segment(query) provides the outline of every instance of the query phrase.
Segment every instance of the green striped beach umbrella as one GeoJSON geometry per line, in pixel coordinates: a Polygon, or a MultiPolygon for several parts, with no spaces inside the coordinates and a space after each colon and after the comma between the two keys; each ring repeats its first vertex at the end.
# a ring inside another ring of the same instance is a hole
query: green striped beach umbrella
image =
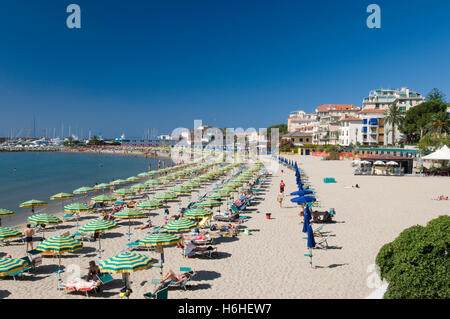
{"type": "Polygon", "coordinates": [[[140,180],[140,178],[135,176],[134,176],[127,178],[126,181],[129,182],[135,182],[140,180]]]}
{"type": "MultiPolygon", "coordinates": [[[[28,221],[32,223],[38,224],[49,225],[54,225],[61,224],[63,221],[54,215],[42,213],[40,214],[33,215],[29,217],[28,216],[28,221]]],[[[43,230],[43,236],[41,237],[45,238],[45,227],[43,230]]]]}
{"type": "Polygon", "coordinates": [[[155,196],[154,199],[160,201],[166,202],[168,201],[177,199],[178,196],[176,194],[169,192],[164,192],[166,193],[162,193],[155,196]]]}
{"type": "Polygon", "coordinates": [[[42,214],[31,215],[33,216],[28,217],[28,221],[32,223],[48,225],[54,225],[61,224],[62,222],[62,220],[55,216],[50,214],[40,213],[42,214]]]}
{"type": "Polygon", "coordinates": [[[127,181],[122,179],[117,179],[119,180],[116,180],[110,183],[110,184],[114,185],[118,185],[127,183],[127,181]]]}
{"type": "Polygon", "coordinates": [[[182,237],[181,236],[169,233],[155,233],[153,234],[152,234],[148,237],[144,239],[139,241],[140,246],[141,245],[148,246],[165,246],[177,243],[181,241],[182,237]]]}
{"type": "Polygon", "coordinates": [[[58,264],[59,268],[58,275],[60,279],[61,267],[61,254],[65,252],[72,252],[78,250],[82,250],[83,246],[82,242],[79,241],[72,237],[64,236],[57,236],[46,239],[37,246],[36,250],[43,252],[48,252],[53,253],[58,255],[58,264]]]}
{"type": "Polygon", "coordinates": [[[190,181],[186,182],[180,185],[183,187],[192,189],[195,188],[199,188],[200,186],[200,184],[190,181]]]}
{"type": "Polygon", "coordinates": [[[74,203],[64,206],[64,210],[70,212],[88,212],[93,210],[93,207],[85,203],[74,203]]]}
{"type": "Polygon", "coordinates": [[[131,209],[124,209],[114,214],[114,217],[125,219],[142,218],[146,217],[146,214],[143,212],[137,210],[131,209]]]}
{"type": "Polygon", "coordinates": [[[155,186],[158,185],[162,185],[163,183],[162,181],[155,179],[151,179],[153,180],[149,180],[144,183],[147,185],[155,186]]]}
{"type": "Polygon", "coordinates": [[[74,195],[67,193],[59,193],[57,194],[56,194],[50,197],[50,200],[60,199],[73,198],[74,198],[74,195]]]}
{"type": "Polygon", "coordinates": [[[135,184],[129,188],[135,191],[140,191],[148,189],[149,187],[148,185],[141,183],[137,183],[139,184],[135,184]]]}
{"type": "Polygon", "coordinates": [[[136,208],[148,210],[159,208],[163,206],[163,205],[161,202],[157,201],[144,201],[136,205],[136,208]]]}
{"type": "Polygon", "coordinates": [[[187,194],[191,193],[191,190],[187,188],[181,186],[178,186],[174,187],[170,189],[169,190],[169,191],[174,193],[177,194],[187,194]]]}
{"type": "Polygon", "coordinates": [[[200,208],[193,208],[186,210],[186,211],[183,216],[190,219],[203,219],[204,217],[208,217],[213,215],[213,212],[204,208],[198,207],[200,208]]]}
{"type": "Polygon", "coordinates": [[[79,232],[84,233],[99,233],[107,231],[113,229],[117,227],[117,225],[115,222],[106,220],[95,220],[93,221],[88,223],[83,226],[79,229],[79,232]]]}
{"type": "Polygon", "coordinates": [[[8,258],[2,258],[4,257],[0,258],[0,276],[6,276],[13,273],[24,269],[28,267],[29,265],[24,259],[8,258]]]}
{"type": "Polygon", "coordinates": [[[96,186],[95,184],[94,189],[102,189],[109,188],[114,185],[107,183],[102,183],[97,185],[96,186]]]}
{"type": "Polygon", "coordinates": [[[189,231],[197,227],[199,223],[192,219],[183,218],[171,222],[164,226],[165,231],[170,232],[184,232],[189,231]]]}
{"type": "Polygon", "coordinates": [[[197,207],[210,207],[221,206],[222,204],[221,202],[213,199],[209,199],[204,201],[203,201],[196,204],[197,207]]]}
{"type": "Polygon", "coordinates": [[[217,193],[213,193],[206,195],[206,198],[213,199],[219,199],[228,197],[228,194],[224,192],[215,192],[217,193]]]}
{"type": "Polygon", "coordinates": [[[51,237],[45,240],[38,245],[36,249],[43,252],[49,252],[54,253],[61,254],[65,252],[72,252],[83,248],[83,244],[79,241],[72,237],[64,236],[54,236],[56,237],[51,237]]]}
{"type": "Polygon", "coordinates": [[[93,192],[95,189],[93,187],[89,187],[83,186],[85,187],[81,187],[73,191],[74,194],[86,194],[90,192],[93,192]]]}
{"type": "MultiPolygon", "coordinates": [[[[117,228],[117,224],[116,223],[112,221],[102,220],[96,220],[86,224],[79,229],[79,232],[84,233],[100,233],[105,232],[112,229],[117,228]]],[[[101,258],[101,236],[98,236],[99,240],[99,247],[98,251],[99,255],[99,258],[101,258]]]]}
{"type": "Polygon", "coordinates": [[[0,217],[2,217],[13,216],[14,214],[14,212],[10,210],[4,209],[0,209],[0,217]]]}
{"type": "Polygon", "coordinates": [[[90,199],[94,202],[97,203],[101,203],[112,202],[116,201],[116,198],[108,195],[100,195],[90,199]]]}
{"type": "Polygon", "coordinates": [[[102,272],[111,273],[130,273],[149,268],[153,264],[155,263],[155,260],[141,254],[133,252],[124,252],[112,257],[102,261],[100,261],[98,265],[102,272]]]}
{"type": "Polygon", "coordinates": [[[34,199],[23,203],[18,206],[21,207],[31,207],[32,209],[32,213],[34,213],[34,207],[35,207],[47,206],[49,204],[43,201],[38,200],[34,200],[34,199]]]}
{"type": "Polygon", "coordinates": [[[176,180],[176,177],[171,175],[166,175],[168,176],[163,176],[158,178],[158,180],[163,181],[172,181],[176,180]]]}
{"type": "Polygon", "coordinates": [[[0,227],[0,240],[4,241],[3,240],[12,238],[21,237],[22,235],[23,234],[19,231],[13,228],[7,227],[0,227]]]}
{"type": "Polygon", "coordinates": [[[129,196],[136,195],[136,192],[134,190],[126,188],[120,188],[122,189],[115,190],[113,193],[116,195],[124,197],[129,196]]]}
{"type": "Polygon", "coordinates": [[[136,176],[143,178],[150,177],[153,175],[151,172],[142,172],[144,173],[140,173],[136,176]]]}
{"type": "Polygon", "coordinates": [[[124,209],[114,214],[114,217],[122,219],[127,219],[129,220],[128,224],[129,228],[128,237],[129,239],[131,235],[131,219],[139,218],[143,218],[147,215],[143,212],[137,210],[131,209],[124,209]]]}
{"type": "Polygon", "coordinates": [[[76,197],[72,194],[66,193],[59,193],[50,197],[50,200],[61,199],[62,199],[61,204],[62,210],[64,206],[64,199],[72,198],[76,197]]]}

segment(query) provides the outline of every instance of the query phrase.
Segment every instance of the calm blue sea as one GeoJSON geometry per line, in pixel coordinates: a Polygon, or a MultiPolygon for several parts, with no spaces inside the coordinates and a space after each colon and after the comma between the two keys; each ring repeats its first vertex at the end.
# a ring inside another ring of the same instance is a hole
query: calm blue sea
{"type": "MultiPolygon", "coordinates": [[[[43,210],[49,213],[61,210],[61,202],[57,200],[51,201],[50,196],[62,192],[71,193],[77,188],[84,186],[93,186],[97,183],[109,182],[116,179],[125,179],[129,177],[148,170],[150,164],[152,170],[157,168],[159,158],[147,158],[139,156],[126,156],[102,154],[43,152],[0,152],[0,208],[9,209],[15,211],[15,216],[2,218],[3,226],[10,226],[24,222],[31,213],[31,208],[18,208],[20,203],[33,199],[46,201],[50,205],[43,210]]],[[[166,166],[173,163],[168,159],[164,158],[166,166]]],[[[124,184],[127,188],[133,184],[124,184]]],[[[35,208],[39,212],[42,208],[35,208]]]]}

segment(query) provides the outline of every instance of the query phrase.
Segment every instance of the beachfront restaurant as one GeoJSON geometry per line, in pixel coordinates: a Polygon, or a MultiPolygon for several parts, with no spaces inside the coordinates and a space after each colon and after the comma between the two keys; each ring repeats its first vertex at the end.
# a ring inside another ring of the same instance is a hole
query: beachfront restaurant
{"type": "Polygon", "coordinates": [[[368,175],[399,176],[407,174],[412,174],[413,170],[413,164],[414,158],[410,157],[395,156],[389,155],[361,155],[361,160],[362,164],[355,171],[355,175],[368,175]]]}

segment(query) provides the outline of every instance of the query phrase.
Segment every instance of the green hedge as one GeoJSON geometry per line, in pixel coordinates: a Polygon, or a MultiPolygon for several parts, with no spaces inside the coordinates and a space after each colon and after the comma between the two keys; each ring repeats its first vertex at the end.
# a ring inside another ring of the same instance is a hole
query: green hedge
{"type": "Polygon", "coordinates": [[[448,253],[450,246],[450,216],[445,215],[430,221],[425,227],[417,225],[404,230],[394,241],[383,246],[376,257],[376,264],[380,267],[381,277],[387,280],[389,285],[384,297],[386,299],[446,299],[450,298],[450,257],[448,253]]]}

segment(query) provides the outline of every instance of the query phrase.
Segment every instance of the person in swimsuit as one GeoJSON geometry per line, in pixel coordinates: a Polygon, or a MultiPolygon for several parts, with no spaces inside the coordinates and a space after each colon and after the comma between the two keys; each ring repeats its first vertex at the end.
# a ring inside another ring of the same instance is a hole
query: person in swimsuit
{"type": "Polygon", "coordinates": [[[23,234],[25,238],[26,248],[27,251],[33,249],[33,236],[35,233],[36,232],[32,229],[30,224],[27,224],[27,228],[24,230],[23,234]],[[29,245],[32,248],[30,249],[29,250],[29,245]]]}

